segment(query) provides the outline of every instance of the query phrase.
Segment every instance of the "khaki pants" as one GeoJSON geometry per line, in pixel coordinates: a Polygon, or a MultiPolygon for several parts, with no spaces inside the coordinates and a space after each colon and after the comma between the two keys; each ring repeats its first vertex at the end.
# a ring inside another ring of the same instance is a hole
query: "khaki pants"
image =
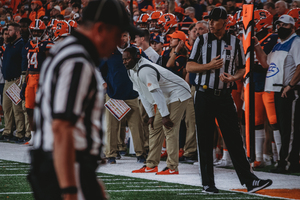
{"type": "Polygon", "coordinates": [[[168,105],[169,113],[170,111],[170,118],[174,125],[171,129],[166,129],[162,124],[162,117],[157,109],[153,124],[154,128],[150,128],[149,139],[149,151],[146,163],[147,167],[153,168],[159,165],[160,159],[161,151],[164,139],[166,136],[166,142],[168,157],[166,162],[169,169],[178,171],[179,153],[178,155],[179,149],[179,135],[180,123],[182,119],[184,113],[189,100],[183,102],[177,101],[172,103],[168,105]]]}
{"type": "Polygon", "coordinates": [[[6,81],[4,86],[3,95],[3,107],[5,123],[5,128],[3,132],[3,135],[8,135],[12,134],[12,129],[15,121],[16,127],[16,137],[20,138],[24,137],[24,115],[22,107],[22,103],[20,103],[17,105],[14,104],[5,93],[5,91],[16,81],[6,81]]]}
{"type": "Polygon", "coordinates": [[[149,118],[143,105],[142,104],[141,100],[139,100],[139,108],[142,120],[141,119],[143,129],[144,137],[144,146],[147,152],[148,150],[149,152],[149,129],[148,122],[149,118]]]}
{"type": "MultiPolygon", "coordinates": [[[[25,137],[30,137],[31,135],[31,131],[29,121],[28,115],[26,111],[25,102],[26,101],[22,101],[22,107],[24,115],[25,123],[25,137]]],[[[22,81],[21,86],[25,81],[25,75],[22,75],[22,81]]]]}
{"type": "MultiPolygon", "coordinates": [[[[105,113],[107,129],[106,136],[107,136],[106,151],[105,153],[106,157],[115,157],[117,156],[118,146],[118,138],[122,138],[123,137],[118,135],[120,135],[121,127],[122,123],[127,122],[132,135],[132,140],[134,145],[134,149],[136,153],[136,157],[137,156],[147,155],[143,146],[144,142],[143,141],[143,132],[141,124],[141,119],[139,111],[139,107],[138,98],[130,100],[126,100],[124,101],[131,109],[124,117],[120,122],[106,109],[105,113]]],[[[106,97],[106,102],[110,99],[107,94],[106,97]]]]}
{"type": "Polygon", "coordinates": [[[191,97],[188,101],[188,104],[186,108],[185,115],[186,133],[186,141],[184,147],[184,156],[187,157],[191,157],[196,156],[197,152],[196,134],[195,123],[195,117],[194,102],[192,98],[191,97]]]}

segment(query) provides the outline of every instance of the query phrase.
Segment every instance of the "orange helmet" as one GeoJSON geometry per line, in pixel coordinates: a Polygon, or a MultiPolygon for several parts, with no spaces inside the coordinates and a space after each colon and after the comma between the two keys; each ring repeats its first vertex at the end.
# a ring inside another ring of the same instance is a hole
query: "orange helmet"
{"type": "Polygon", "coordinates": [[[149,14],[145,13],[143,13],[143,15],[142,13],[136,22],[137,26],[137,27],[143,29],[147,29],[148,27],[148,22],[149,14]]]}
{"type": "Polygon", "coordinates": [[[255,10],[254,13],[254,22],[256,23],[261,20],[264,19],[265,19],[269,16],[271,15],[267,10],[259,9],[260,10],[255,10]]]}
{"type": "Polygon", "coordinates": [[[69,20],[68,23],[72,28],[77,28],[78,25],[76,21],[72,20],[69,20]]]}
{"type": "Polygon", "coordinates": [[[170,13],[165,13],[167,14],[163,14],[158,20],[158,25],[162,26],[163,28],[162,34],[165,35],[167,34],[169,30],[173,27],[177,27],[177,20],[175,15],[170,13]]]}
{"type": "Polygon", "coordinates": [[[163,14],[161,11],[153,11],[150,15],[148,19],[149,25],[149,30],[152,31],[159,31],[158,20],[163,14]]]}
{"type": "Polygon", "coordinates": [[[29,27],[29,30],[32,36],[32,39],[36,41],[41,40],[45,32],[46,28],[46,27],[43,21],[39,19],[34,19],[36,20],[32,22],[29,27]],[[36,34],[33,34],[33,32],[34,30],[36,34]]]}
{"type": "Polygon", "coordinates": [[[240,11],[237,11],[233,17],[235,18],[237,23],[241,23],[243,20],[242,10],[238,10],[240,11]]]}
{"type": "Polygon", "coordinates": [[[63,37],[68,36],[70,33],[71,32],[69,24],[66,21],[62,20],[57,20],[55,24],[53,26],[54,33],[53,34],[53,41],[55,41],[60,38],[63,37]]]}
{"type": "Polygon", "coordinates": [[[51,19],[48,24],[47,27],[48,28],[52,28],[55,23],[57,20],[55,19],[51,19]]]}
{"type": "Polygon", "coordinates": [[[272,29],[273,25],[273,17],[274,16],[270,15],[265,18],[258,21],[257,22],[255,25],[254,30],[255,32],[259,32],[266,28],[267,29],[272,29]]]}
{"type": "Polygon", "coordinates": [[[293,8],[295,9],[291,9],[287,14],[294,18],[295,22],[295,27],[297,31],[300,27],[300,8],[293,8]]]}
{"type": "Polygon", "coordinates": [[[227,30],[234,30],[232,29],[236,30],[236,26],[235,28],[236,24],[236,20],[233,16],[229,14],[227,17],[226,31],[227,30]]]}

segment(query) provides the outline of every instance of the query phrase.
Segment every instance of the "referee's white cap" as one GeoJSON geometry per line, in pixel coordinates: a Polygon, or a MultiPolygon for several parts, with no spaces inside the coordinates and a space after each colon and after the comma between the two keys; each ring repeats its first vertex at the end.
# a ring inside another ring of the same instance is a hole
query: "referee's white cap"
{"type": "Polygon", "coordinates": [[[282,22],[286,24],[293,24],[291,25],[295,26],[295,20],[289,15],[285,15],[287,14],[280,16],[279,19],[274,23],[276,24],[280,22],[282,22]]]}
{"type": "Polygon", "coordinates": [[[130,22],[129,15],[121,1],[117,0],[90,0],[87,6],[84,8],[82,16],[82,23],[84,23],[88,21],[97,22],[102,22],[113,25],[118,26],[122,31],[126,31],[135,35],[137,35],[141,33],[139,29],[137,28],[130,22]]]}

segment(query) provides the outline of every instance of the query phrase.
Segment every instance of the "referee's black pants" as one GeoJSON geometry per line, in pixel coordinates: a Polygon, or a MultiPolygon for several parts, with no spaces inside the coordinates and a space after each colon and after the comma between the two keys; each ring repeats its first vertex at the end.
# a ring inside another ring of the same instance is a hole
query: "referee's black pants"
{"type": "MultiPolygon", "coordinates": [[[[30,150],[31,158],[31,168],[27,177],[33,191],[34,198],[37,200],[62,200],[61,193],[54,166],[52,156],[52,152],[45,152],[41,150],[30,150]]],[[[78,193],[78,199],[91,200],[100,200],[104,199],[103,191],[98,182],[97,177],[95,171],[98,166],[97,161],[97,157],[89,155],[87,153],[76,151],[76,163],[78,163],[78,167],[75,171],[80,183],[77,185],[78,193]],[[80,199],[79,194],[81,197],[80,199]]]]}
{"type": "Polygon", "coordinates": [[[291,152],[291,156],[293,156],[288,159],[291,161],[291,164],[295,164],[299,163],[299,147],[300,144],[296,144],[296,141],[299,141],[299,105],[299,101],[294,101],[296,97],[295,94],[295,90],[291,90],[287,93],[287,97],[281,98],[282,92],[275,92],[274,96],[276,113],[281,137],[281,141],[282,145],[279,153],[280,159],[278,164],[278,168],[286,169],[285,168],[287,164],[286,158],[287,159],[289,155],[289,149],[291,134],[295,134],[293,136],[295,142],[292,143],[292,145],[297,145],[298,148],[294,147],[293,151],[291,152]],[[294,117],[294,126],[295,130],[292,132],[292,125],[293,125],[292,121],[294,117]]]}
{"type": "Polygon", "coordinates": [[[249,183],[258,178],[251,172],[251,168],[245,153],[238,123],[238,119],[236,109],[230,92],[216,97],[214,94],[206,92],[197,91],[195,102],[195,111],[197,130],[197,135],[200,160],[200,167],[203,186],[214,186],[215,184],[214,180],[213,161],[213,142],[215,122],[216,117],[220,128],[227,148],[240,181],[242,185],[248,183],[249,183]]]}

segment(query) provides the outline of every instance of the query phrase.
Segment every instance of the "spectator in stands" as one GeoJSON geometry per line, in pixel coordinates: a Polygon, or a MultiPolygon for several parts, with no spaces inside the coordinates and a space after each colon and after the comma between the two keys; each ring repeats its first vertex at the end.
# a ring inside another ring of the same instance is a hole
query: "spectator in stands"
{"type": "Polygon", "coordinates": [[[195,17],[195,8],[191,7],[187,7],[186,9],[185,7],[185,15],[190,17],[193,21],[195,23],[198,21],[195,17]]]}
{"type": "Polygon", "coordinates": [[[43,5],[41,1],[39,0],[33,0],[31,3],[31,8],[32,10],[29,16],[29,18],[31,21],[35,21],[35,19],[39,19],[41,16],[45,15],[45,8],[44,10],[43,5]]]}
{"type": "Polygon", "coordinates": [[[72,11],[75,13],[79,13],[79,12],[81,8],[79,4],[76,3],[72,5],[72,11]]]}
{"type": "MultiPolygon", "coordinates": [[[[2,70],[5,81],[4,91],[6,91],[10,86],[14,84],[14,83],[18,85],[20,81],[21,71],[22,54],[22,50],[24,46],[23,40],[21,36],[21,29],[19,24],[13,23],[8,25],[8,32],[9,34],[8,39],[8,43],[5,51],[3,55],[3,61],[2,70]]],[[[24,116],[21,102],[15,105],[9,97],[3,93],[3,104],[5,123],[5,128],[1,137],[2,140],[14,140],[20,143],[30,139],[24,137],[24,116]],[[12,129],[13,131],[13,121],[16,125],[16,136],[13,136],[12,129]]]]}
{"type": "Polygon", "coordinates": [[[284,14],[287,14],[288,10],[289,12],[288,5],[285,1],[279,0],[281,1],[279,1],[275,3],[275,7],[276,13],[278,16],[279,17],[284,14]]]}
{"type": "Polygon", "coordinates": [[[294,0],[291,5],[291,9],[296,8],[300,8],[300,0],[294,0]]]}
{"type": "Polygon", "coordinates": [[[151,34],[150,40],[150,44],[153,49],[159,54],[157,55],[161,55],[161,54],[163,50],[164,39],[163,38],[161,35],[157,35],[151,34]]]}
{"type": "Polygon", "coordinates": [[[72,8],[71,7],[67,7],[65,10],[64,15],[64,20],[68,21],[69,20],[71,19],[72,8]]]}
{"type": "Polygon", "coordinates": [[[199,21],[196,23],[197,35],[197,36],[204,35],[202,34],[208,33],[208,29],[209,25],[207,21],[201,20],[203,21],[199,21]]]}
{"type": "Polygon", "coordinates": [[[136,35],[135,38],[136,45],[142,49],[147,56],[152,62],[156,63],[159,57],[159,54],[150,46],[149,42],[150,38],[150,34],[148,30],[143,30],[143,33],[140,35],[136,35]]]}
{"type": "Polygon", "coordinates": [[[240,9],[236,7],[236,3],[235,0],[227,0],[226,5],[227,9],[227,13],[233,15],[240,9]]]}
{"type": "Polygon", "coordinates": [[[61,9],[59,5],[58,5],[54,6],[54,7],[51,12],[51,17],[53,18],[57,18],[57,16],[61,14],[61,9]]]}
{"type": "Polygon", "coordinates": [[[275,14],[276,16],[275,4],[272,2],[267,2],[264,6],[263,8],[268,11],[270,12],[270,14],[274,16],[275,14]]]}
{"type": "Polygon", "coordinates": [[[1,15],[0,20],[1,20],[0,23],[1,27],[5,27],[7,23],[7,20],[6,15],[1,15]]]}
{"type": "Polygon", "coordinates": [[[28,12],[29,11],[25,11],[25,9],[24,5],[20,4],[19,4],[18,8],[18,12],[13,16],[15,22],[16,20],[17,22],[16,17],[18,17],[18,16],[22,18],[27,18],[28,12]]]}
{"type": "Polygon", "coordinates": [[[23,40],[25,44],[28,42],[29,38],[30,35],[29,30],[28,28],[31,22],[32,21],[28,18],[22,18],[19,23],[21,28],[21,33],[23,40]]]}

